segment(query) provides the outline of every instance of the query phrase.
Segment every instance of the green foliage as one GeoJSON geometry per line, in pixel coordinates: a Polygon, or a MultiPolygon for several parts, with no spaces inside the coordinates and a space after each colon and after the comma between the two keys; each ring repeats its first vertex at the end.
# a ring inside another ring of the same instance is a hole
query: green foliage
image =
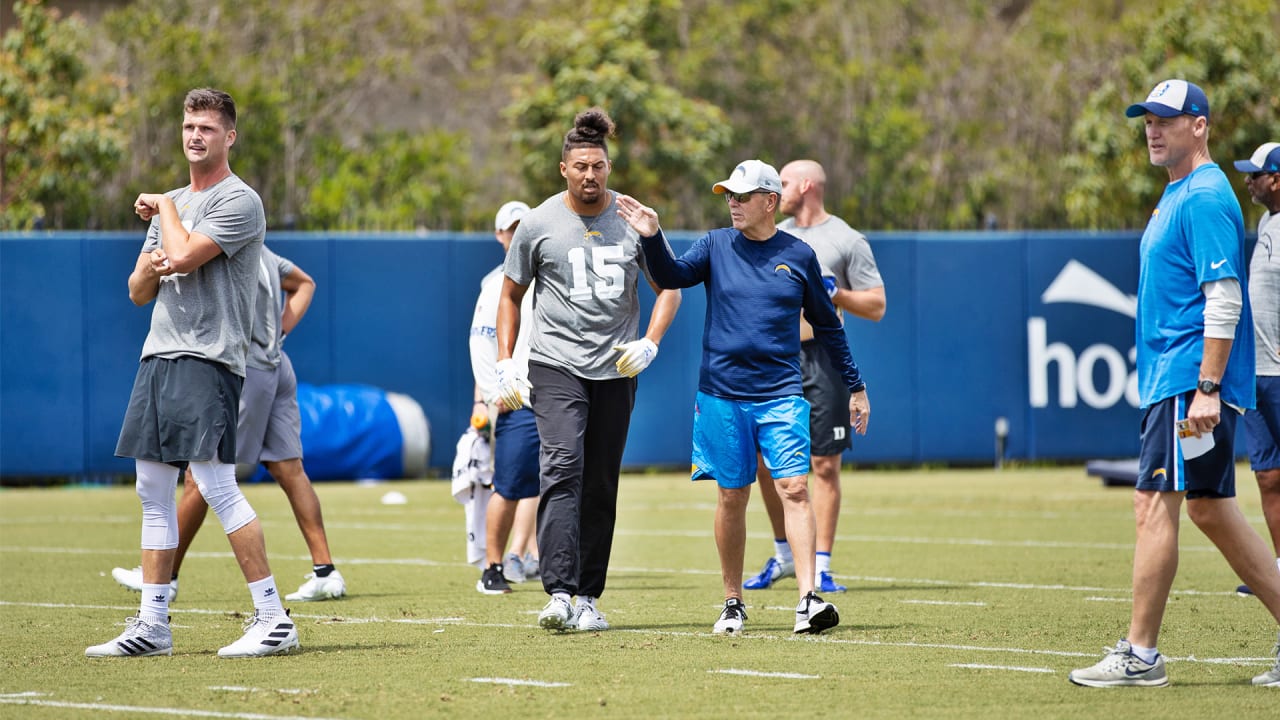
{"type": "Polygon", "coordinates": [[[75,19],[61,20],[58,11],[45,8],[42,0],[21,0],[13,5],[19,26],[5,31],[0,49],[0,229],[30,229],[38,223],[47,228],[82,227],[97,225],[96,194],[121,158],[124,138],[121,127],[128,108],[121,95],[121,79],[92,69],[84,57],[89,36],[82,22],[75,19]]]}
{"type": "Polygon", "coordinates": [[[443,230],[463,226],[466,199],[476,190],[465,173],[458,173],[456,169],[466,167],[470,148],[466,136],[439,131],[412,134],[402,131],[373,136],[361,142],[359,150],[350,150],[334,143],[321,145],[316,152],[323,160],[320,179],[312,185],[302,229],[335,228],[370,230],[443,230]]]}
{"type": "Polygon", "coordinates": [[[661,70],[659,53],[646,41],[665,32],[658,18],[669,2],[647,1],[624,4],[590,2],[580,15],[560,16],[530,25],[525,44],[538,60],[536,74],[520,81],[515,102],[507,109],[522,171],[536,198],[563,189],[564,183],[555,169],[560,161],[563,138],[577,113],[595,105],[606,109],[617,125],[617,138],[609,143],[614,169],[610,185],[660,209],[668,226],[681,228],[691,217],[671,202],[692,187],[708,187],[724,171],[710,162],[729,141],[731,129],[723,113],[715,105],[681,95],[661,70]]]}
{"type": "MultiPolygon", "coordinates": [[[[1125,31],[1140,42],[1114,78],[1091,92],[1085,108],[1071,128],[1072,151],[1064,163],[1073,180],[1066,198],[1071,225],[1090,227],[1140,227],[1168,179],[1164,172],[1148,166],[1142,122],[1122,116],[1125,106],[1143,98],[1154,84],[1168,78],[1183,78],[1199,84],[1208,94],[1211,108],[1210,153],[1232,178],[1231,160],[1247,157],[1260,143],[1280,138],[1280,54],[1275,51],[1276,28],[1280,26],[1280,9],[1270,0],[1248,0],[1214,5],[1213,12],[1205,12],[1203,4],[1192,0],[1165,3],[1154,16],[1144,7],[1133,7],[1124,20],[1125,31]]],[[[1235,183],[1238,198],[1246,209],[1250,201],[1241,183],[1235,183]]]]}

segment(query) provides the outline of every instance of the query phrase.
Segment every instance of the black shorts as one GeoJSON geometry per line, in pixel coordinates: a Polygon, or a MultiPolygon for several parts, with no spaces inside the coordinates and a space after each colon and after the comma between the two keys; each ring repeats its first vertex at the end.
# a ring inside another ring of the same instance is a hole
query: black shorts
{"type": "Polygon", "coordinates": [[[223,364],[195,357],[164,358],[147,357],[140,363],[115,452],[116,456],[173,464],[192,461],[234,464],[236,460],[236,430],[239,400],[243,379],[233,373],[223,364]]]}
{"type": "Polygon", "coordinates": [[[801,343],[800,361],[804,396],[811,406],[810,417],[811,456],[839,455],[851,448],[851,434],[849,409],[850,393],[841,375],[829,362],[827,353],[819,341],[812,340],[801,343]]]}

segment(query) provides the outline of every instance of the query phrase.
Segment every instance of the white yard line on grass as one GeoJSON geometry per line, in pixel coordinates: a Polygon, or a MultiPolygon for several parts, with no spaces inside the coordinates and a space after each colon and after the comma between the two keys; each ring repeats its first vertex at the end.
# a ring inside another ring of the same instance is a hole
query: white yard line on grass
{"type": "Polygon", "coordinates": [[[821,679],[821,676],[786,672],[767,672],[727,668],[729,669],[720,669],[708,670],[708,673],[770,678],[793,679],[821,679]]]}
{"type": "Polygon", "coordinates": [[[904,604],[947,606],[961,606],[984,607],[988,605],[986,602],[968,601],[943,601],[915,599],[903,599],[898,602],[904,604]]]}
{"type": "Polygon", "coordinates": [[[1009,666],[979,664],[951,664],[947,667],[970,669],[993,670],[999,670],[1034,673],[1047,673],[1052,674],[1056,672],[1052,669],[1048,668],[1009,666]]]}
{"type": "Polygon", "coordinates": [[[528,680],[505,678],[467,678],[469,682],[482,683],[499,684],[515,686],[554,687],[571,687],[570,683],[547,681],[528,680]]]}
{"type": "Polygon", "coordinates": [[[314,690],[304,689],[279,688],[275,689],[269,689],[239,686],[208,686],[207,689],[215,691],[240,692],[247,692],[251,693],[260,692],[274,692],[274,693],[295,695],[300,694],[307,694],[315,692],[314,690]]]}
{"type": "MultiPolygon", "coordinates": [[[[1017,654],[1088,658],[1097,656],[1097,652],[1082,652],[1012,647],[1000,647],[939,643],[883,641],[813,635],[746,633],[735,639],[753,641],[808,642],[839,645],[945,650],[950,651],[1017,654]]],[[[534,626],[528,624],[467,622],[456,618],[391,619],[375,617],[342,617],[331,614],[316,614],[294,613],[293,617],[326,621],[336,624],[375,623],[392,623],[414,625],[446,625],[479,628],[526,629],[534,626]]],[[[1166,661],[1175,662],[1222,664],[1271,665],[1275,657],[1202,658],[1193,657],[1175,658],[1166,656],[1166,661]]],[[[0,601],[0,606],[27,607],[61,609],[95,609],[136,610],[136,605],[121,607],[111,606],[0,601]]],[[[624,633],[651,636],[701,638],[714,636],[708,632],[691,632],[667,631],[642,628],[613,628],[608,634],[624,633]]],[[[236,610],[194,609],[171,608],[171,613],[190,613],[210,615],[233,615],[236,610]]],[[[782,608],[790,613],[791,608],[782,608]]]]}
{"type": "Polygon", "coordinates": [[[82,710],[98,713],[103,712],[113,712],[135,714],[168,715],[186,717],[224,718],[238,720],[340,720],[336,718],[325,718],[302,716],[289,716],[254,713],[230,712],[184,708],[176,708],[109,704],[103,703],[84,703],[43,699],[48,694],[29,692],[22,693],[0,694],[0,704],[48,707],[82,710]]]}

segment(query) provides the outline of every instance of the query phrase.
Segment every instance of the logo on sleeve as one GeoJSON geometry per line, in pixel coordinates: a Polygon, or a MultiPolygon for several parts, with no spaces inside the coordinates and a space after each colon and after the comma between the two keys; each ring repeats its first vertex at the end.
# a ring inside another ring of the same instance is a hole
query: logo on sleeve
{"type": "Polygon", "coordinates": [[[1215,270],[1219,268],[1227,262],[1227,259],[1222,259],[1216,262],[1212,262],[1210,265],[1211,269],[1215,270]]]}

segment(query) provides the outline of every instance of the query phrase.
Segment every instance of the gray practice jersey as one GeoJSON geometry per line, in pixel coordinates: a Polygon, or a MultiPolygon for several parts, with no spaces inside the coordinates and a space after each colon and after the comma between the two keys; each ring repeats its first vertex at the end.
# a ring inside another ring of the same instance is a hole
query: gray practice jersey
{"type": "Polygon", "coordinates": [[[1251,258],[1248,291],[1255,329],[1256,374],[1262,376],[1280,376],[1280,214],[1266,213],[1261,219],[1258,229],[1258,239],[1251,258]]]}
{"type": "Polygon", "coordinates": [[[249,367],[270,371],[274,370],[280,365],[282,337],[280,320],[283,312],[284,295],[282,291],[282,279],[290,273],[295,266],[289,260],[277,255],[264,245],[261,254],[252,335],[247,363],[249,367]]]}
{"type": "Polygon", "coordinates": [[[825,276],[833,276],[839,288],[847,290],[867,290],[884,286],[875,259],[865,236],[852,228],[841,218],[831,215],[821,223],[806,227],[797,227],[793,218],[787,218],[778,225],[779,229],[802,239],[814,249],[825,276]]]}
{"type": "MultiPolygon", "coordinates": [[[[168,358],[195,356],[224,364],[235,374],[244,377],[253,317],[260,255],[265,231],[265,214],[258,194],[234,174],[202,192],[192,192],[189,186],[165,193],[174,200],[184,229],[209,236],[223,252],[190,273],[175,273],[161,278],[152,316],[150,330],[143,347],[141,358],[154,356],[168,358]]],[[[152,220],[142,251],[147,252],[160,248],[160,222],[157,216],[152,220]]]]}
{"type": "Polygon", "coordinates": [[[522,217],[503,265],[505,275],[525,287],[534,281],[533,331],[530,336],[530,360],[564,368],[587,380],[619,379],[615,363],[619,355],[612,346],[636,340],[639,323],[638,279],[641,272],[648,274],[636,232],[617,215],[614,194],[610,191],[610,203],[597,217],[582,217],[565,206],[564,191],[553,196],[522,217]]]}

